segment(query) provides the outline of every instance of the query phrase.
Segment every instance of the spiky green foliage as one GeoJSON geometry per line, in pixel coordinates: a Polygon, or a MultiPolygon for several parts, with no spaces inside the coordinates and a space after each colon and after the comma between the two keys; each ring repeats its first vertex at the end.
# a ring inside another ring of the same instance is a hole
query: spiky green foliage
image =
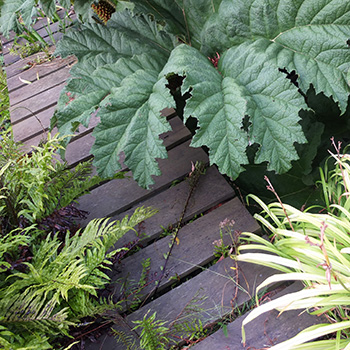
{"type": "MultiPolygon", "coordinates": [[[[56,1],[52,0],[4,0],[1,4],[0,31],[4,36],[8,37],[11,31],[13,31],[18,34],[22,34],[23,26],[29,30],[32,30],[32,26],[39,15],[39,9],[45,13],[48,17],[52,18],[52,17],[56,11],[56,1]]],[[[71,2],[70,0],[61,0],[60,3],[64,8],[69,9],[71,2]]]]}
{"type": "Polygon", "coordinates": [[[153,215],[155,211],[149,208],[138,208],[130,218],[126,216],[123,220],[111,222],[107,219],[92,220],[85,229],[72,236],[67,232],[63,245],[56,235],[53,239],[49,234],[45,240],[35,240],[36,233],[34,228],[25,232],[11,232],[13,238],[11,242],[0,241],[0,248],[8,253],[18,244],[27,244],[33,253],[33,258],[24,264],[25,269],[21,271],[14,269],[0,272],[0,344],[10,343],[9,348],[14,349],[24,348],[29,349],[32,339],[42,339],[41,349],[51,348],[58,336],[67,334],[70,326],[76,325],[83,317],[99,314],[106,310],[118,306],[97,299],[97,291],[105,286],[110,279],[106,272],[111,264],[110,258],[120,250],[112,248],[118,239],[140,222],[153,215]],[[10,333],[17,334],[14,338],[10,333]]]}
{"type": "Polygon", "coordinates": [[[274,350],[303,349],[350,349],[350,316],[348,310],[350,298],[350,241],[349,237],[350,221],[349,203],[350,177],[350,159],[348,155],[342,155],[336,145],[337,154],[333,155],[331,159],[335,160],[334,170],[329,170],[327,165],[322,182],[328,212],[322,214],[299,210],[291,206],[280,203],[274,203],[267,206],[256,197],[252,196],[263,208],[263,214],[254,216],[272,233],[274,238],[272,242],[267,241],[257,235],[246,232],[242,234],[243,240],[252,244],[241,245],[239,249],[241,254],[236,257],[238,261],[252,262],[272,267],[284,273],[268,277],[257,289],[257,293],[263,288],[272,283],[291,280],[303,281],[305,288],[300,291],[283,296],[260,306],[252,311],[243,322],[243,327],[249,322],[264,312],[274,309],[285,312],[295,309],[305,309],[316,315],[327,314],[331,324],[322,324],[308,328],[294,337],[270,348],[274,350]],[[336,338],[327,340],[308,342],[333,333],[337,333],[336,338]],[[254,249],[262,251],[261,253],[249,253],[244,251],[254,249]]]}
{"type": "MultiPolygon", "coordinates": [[[[150,208],[138,208],[133,215],[120,221],[112,221],[101,219],[91,221],[84,230],[73,232],[58,229],[58,233],[41,231],[46,224],[58,217],[49,214],[58,212],[61,207],[67,211],[71,202],[101,180],[98,176],[91,176],[91,163],[81,163],[71,170],[61,161],[56,151],[62,149],[61,143],[63,139],[57,136],[53,137],[49,134],[47,140],[28,154],[24,154],[20,145],[4,134],[0,154],[0,214],[1,218],[0,243],[0,347],[10,350],[17,349],[43,349],[60,348],[57,338],[68,334],[69,328],[76,325],[83,317],[101,314],[108,309],[118,307],[107,300],[100,300],[98,293],[110,279],[107,273],[113,256],[121,250],[112,248],[118,240],[136,225],[156,212],[150,208]]],[[[54,222],[54,227],[59,226],[60,222],[54,222]]]]}
{"type": "Polygon", "coordinates": [[[0,133],[10,134],[11,130],[10,118],[9,109],[9,96],[8,92],[7,83],[6,73],[4,69],[2,68],[3,62],[3,58],[0,58],[0,133]]]}
{"type": "Polygon", "coordinates": [[[12,138],[4,135],[2,142],[3,146],[0,151],[0,214],[5,221],[3,225],[9,224],[12,228],[18,226],[19,220],[23,217],[30,223],[37,222],[53,213],[56,210],[65,207],[80,196],[86,193],[88,189],[100,182],[102,180],[97,176],[90,176],[92,169],[90,162],[83,162],[73,169],[69,169],[66,164],[61,162],[55,153],[63,147],[60,144],[64,139],[57,136],[52,137],[48,135],[48,140],[38,147],[34,147],[33,151],[28,154],[23,154],[19,143],[14,142],[12,138]]]}
{"type": "Polygon", "coordinates": [[[168,345],[170,341],[168,334],[170,330],[165,326],[166,322],[160,320],[156,320],[156,312],[148,317],[148,312],[143,319],[138,321],[133,322],[138,325],[134,328],[135,330],[141,328],[141,332],[140,345],[141,348],[147,350],[162,350],[168,349],[168,345]]]}
{"type": "MultiPolygon", "coordinates": [[[[14,258],[14,257],[18,256],[18,251],[20,246],[28,246],[32,238],[27,234],[22,234],[24,233],[22,229],[14,230],[7,234],[2,234],[0,237],[0,273],[4,272],[11,268],[11,264],[5,258],[10,256],[14,258]]],[[[29,229],[31,228],[27,228],[27,230],[29,229]]]]}

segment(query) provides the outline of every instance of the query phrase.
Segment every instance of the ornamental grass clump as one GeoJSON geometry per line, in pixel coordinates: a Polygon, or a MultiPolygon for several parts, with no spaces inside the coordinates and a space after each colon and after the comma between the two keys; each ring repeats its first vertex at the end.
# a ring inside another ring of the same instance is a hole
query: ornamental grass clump
{"type": "Polygon", "coordinates": [[[321,182],[326,203],[326,210],[322,210],[317,213],[312,212],[315,208],[303,211],[297,209],[280,201],[266,206],[257,196],[249,196],[263,207],[263,213],[255,216],[258,221],[271,232],[272,237],[270,242],[252,233],[244,232],[240,238],[250,244],[240,245],[237,261],[252,262],[271,267],[282,272],[266,279],[257,289],[256,293],[270,284],[282,281],[302,281],[305,287],[303,290],[283,296],[260,306],[252,311],[243,322],[242,329],[243,341],[245,341],[244,326],[263,313],[274,309],[283,312],[295,309],[305,310],[314,315],[325,315],[331,323],[315,325],[304,330],[294,337],[272,347],[273,350],[302,349],[350,349],[350,314],[348,305],[350,304],[350,155],[340,153],[340,145],[333,144],[336,149],[336,154],[330,154],[335,163],[332,171],[326,164],[325,171],[321,170],[321,182]],[[245,252],[252,249],[256,249],[262,252],[253,253],[245,252]]]}

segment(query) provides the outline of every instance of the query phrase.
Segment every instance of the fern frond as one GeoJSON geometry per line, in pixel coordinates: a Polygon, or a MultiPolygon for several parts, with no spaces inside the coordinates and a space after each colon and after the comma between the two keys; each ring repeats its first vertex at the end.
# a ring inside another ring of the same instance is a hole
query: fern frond
{"type": "Polygon", "coordinates": [[[7,261],[4,260],[4,255],[12,256],[14,260],[18,254],[19,246],[28,246],[31,240],[29,233],[32,228],[28,228],[25,230],[19,229],[13,230],[4,236],[0,238],[0,273],[1,273],[11,268],[11,264],[7,261]]]}
{"type": "Polygon", "coordinates": [[[168,335],[169,331],[169,327],[165,327],[166,322],[160,320],[156,320],[156,312],[147,318],[149,312],[147,312],[143,319],[139,321],[134,321],[134,323],[138,325],[134,329],[142,328],[141,334],[140,345],[142,349],[151,350],[164,350],[168,348],[167,346],[171,340],[168,335]]]}
{"type": "Polygon", "coordinates": [[[129,335],[128,336],[125,332],[114,329],[112,329],[112,331],[113,335],[117,342],[117,343],[122,344],[124,345],[126,350],[137,350],[138,348],[136,344],[136,342],[133,336],[129,335]]]}
{"type": "Polygon", "coordinates": [[[66,164],[59,160],[56,152],[63,149],[62,144],[66,137],[52,136],[49,133],[47,141],[37,147],[29,154],[22,154],[19,144],[13,142],[9,139],[2,140],[3,146],[0,153],[0,188],[2,188],[0,195],[0,214],[10,217],[11,226],[17,226],[19,217],[23,216],[29,223],[33,223],[42,219],[50,215],[55,211],[65,207],[82,195],[88,192],[91,187],[99,183],[102,179],[98,176],[91,176],[92,170],[91,162],[84,162],[78,165],[73,169],[69,169],[66,164]],[[12,152],[7,151],[8,147],[12,152]]]}
{"type": "Polygon", "coordinates": [[[67,335],[69,327],[74,325],[74,323],[68,320],[68,308],[63,308],[56,312],[57,300],[54,298],[48,301],[45,295],[36,295],[33,300],[31,293],[26,293],[26,294],[18,296],[13,302],[6,305],[2,302],[0,307],[0,311],[3,316],[0,321],[0,324],[15,327],[17,330],[22,329],[22,331],[39,331],[43,333],[59,333],[67,335]]]}
{"type": "Polygon", "coordinates": [[[130,218],[126,216],[120,221],[114,222],[114,229],[108,232],[103,238],[104,244],[107,249],[111,248],[124,234],[131,230],[135,231],[134,227],[138,224],[150,217],[156,214],[159,211],[150,207],[138,207],[134,212],[130,218]]]}
{"type": "Polygon", "coordinates": [[[50,180],[45,185],[45,189],[49,194],[49,198],[54,199],[54,201],[47,201],[45,215],[47,216],[54,211],[67,206],[81,196],[88,193],[90,189],[98,184],[102,181],[102,178],[96,175],[91,176],[92,170],[92,163],[90,161],[80,163],[72,169],[67,168],[65,164],[58,163],[55,167],[55,171],[53,172],[50,180]]]}

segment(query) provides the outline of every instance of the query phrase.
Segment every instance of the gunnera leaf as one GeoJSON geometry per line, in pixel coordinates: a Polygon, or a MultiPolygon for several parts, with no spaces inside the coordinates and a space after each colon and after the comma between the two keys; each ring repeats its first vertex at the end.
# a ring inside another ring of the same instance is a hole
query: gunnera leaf
{"type": "Polygon", "coordinates": [[[11,30],[18,32],[21,28],[19,17],[21,17],[23,23],[26,27],[30,27],[32,23],[32,18],[36,13],[35,0],[5,0],[3,5],[1,8],[0,27],[0,31],[4,36],[8,37],[11,30]]]}
{"type": "Polygon", "coordinates": [[[132,171],[134,177],[142,187],[147,187],[154,182],[151,175],[161,175],[155,158],[167,158],[167,153],[165,147],[159,138],[160,134],[171,130],[170,126],[164,117],[161,117],[160,111],[165,108],[175,107],[175,103],[169,91],[164,89],[167,80],[159,73],[164,63],[146,55],[142,55],[127,59],[120,59],[116,64],[129,68],[123,70],[126,74],[120,85],[112,90],[108,104],[103,107],[99,113],[101,120],[100,124],[96,127],[93,133],[96,139],[92,152],[95,156],[94,163],[97,167],[101,176],[110,177],[121,167],[118,161],[119,154],[124,150],[125,156],[124,162],[132,171]]]}
{"type": "MultiPolygon", "coordinates": [[[[100,173],[109,174],[119,168],[118,159],[120,152],[124,151],[128,165],[141,185],[147,187],[152,183],[151,176],[159,173],[155,159],[167,156],[157,136],[169,127],[159,119],[159,111],[170,105],[165,78],[175,74],[183,77],[182,94],[191,93],[184,110],[184,122],[190,117],[197,118],[199,128],[193,138],[192,147],[209,146],[210,162],[218,165],[221,172],[235,179],[248,161],[245,149],[252,144],[258,145],[254,163],[268,163],[268,169],[281,173],[288,171],[293,161],[299,158],[294,145],[307,142],[301,126],[299,111],[309,109],[304,97],[310,86],[314,87],[316,94],[322,93],[336,102],[342,114],[346,109],[349,92],[348,75],[350,64],[350,3],[342,0],[269,0],[193,0],[178,2],[153,0],[136,2],[133,11],[116,12],[106,26],[88,25],[69,33],[58,46],[57,53],[64,55],[75,54],[83,71],[85,61],[101,55],[110,55],[113,62],[106,63],[108,70],[115,62],[125,65],[127,59],[140,66],[112,81],[103,80],[96,84],[103,65],[85,74],[76,72],[75,78],[83,81],[69,82],[69,89],[84,100],[84,93],[92,93],[94,97],[79,104],[80,113],[74,113],[75,104],[64,106],[67,96],[62,98],[61,109],[72,108],[72,124],[86,122],[92,110],[100,106],[101,123],[95,131],[96,141],[93,150],[100,173]],[[141,53],[157,61],[153,68],[144,66],[145,60],[141,53]],[[295,71],[293,83],[285,78],[295,71]],[[249,121],[247,128],[243,124],[243,120],[249,121]],[[108,100],[100,99],[108,93],[108,100]],[[84,91],[84,81],[89,81],[84,91]],[[97,79],[91,81],[89,75],[97,79]]],[[[68,132],[69,117],[59,109],[57,120],[64,119],[61,128],[68,132]]]]}
{"type": "Polygon", "coordinates": [[[68,34],[59,44],[55,53],[64,56],[74,53],[80,59],[71,71],[72,78],[62,92],[58,104],[59,109],[55,115],[54,122],[62,134],[70,134],[80,124],[88,126],[92,112],[101,107],[98,115],[102,121],[95,130],[96,141],[92,151],[95,156],[94,162],[97,166],[100,175],[109,177],[120,168],[117,157],[123,150],[126,158],[124,162],[133,172],[135,179],[146,188],[153,182],[151,176],[160,174],[155,158],[165,158],[167,153],[159,138],[159,134],[169,130],[170,126],[165,119],[160,117],[160,111],[165,108],[174,106],[174,102],[169,92],[165,88],[165,77],[161,93],[157,94],[156,90],[161,90],[159,86],[155,86],[158,80],[158,76],[175,44],[175,38],[158,29],[157,24],[144,15],[131,17],[128,11],[114,14],[106,27],[95,24],[82,25],[80,31],[68,34]]]}
{"type": "MultiPolygon", "coordinates": [[[[51,18],[54,14],[56,11],[56,1],[54,0],[40,0],[40,5],[46,15],[47,16],[51,18]]],[[[69,9],[70,5],[70,0],[60,0],[59,3],[60,5],[66,9],[69,9]]]]}

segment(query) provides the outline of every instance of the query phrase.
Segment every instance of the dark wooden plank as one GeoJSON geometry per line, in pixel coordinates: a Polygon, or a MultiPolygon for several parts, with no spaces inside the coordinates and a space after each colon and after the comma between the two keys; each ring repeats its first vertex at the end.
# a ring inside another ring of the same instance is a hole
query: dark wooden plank
{"type": "Polygon", "coordinates": [[[69,67],[63,67],[55,72],[55,74],[51,74],[44,77],[38,80],[35,80],[32,84],[28,84],[14,91],[9,94],[10,100],[10,105],[13,106],[24,101],[29,98],[34,98],[37,96],[38,100],[42,97],[36,95],[38,95],[46,90],[50,89],[56,86],[66,82],[69,77],[69,67]]]}
{"type": "MultiPolygon", "coordinates": [[[[156,215],[146,220],[142,224],[142,232],[146,233],[147,237],[141,239],[142,245],[157,238],[163,233],[162,225],[165,228],[176,226],[182,214],[189,192],[189,185],[188,181],[183,181],[165,191],[145,201],[135,204],[132,209],[112,217],[112,220],[120,220],[126,215],[131,215],[137,207],[143,206],[155,208],[159,210],[156,215]]],[[[190,200],[183,219],[183,223],[187,222],[197,215],[203,213],[217,205],[233,198],[235,194],[232,188],[227,182],[219,173],[215,166],[208,168],[205,175],[200,178],[197,186],[190,200]]],[[[120,239],[117,244],[119,248],[130,242],[140,239],[139,234],[134,231],[130,231],[120,239]]]]}
{"type": "Polygon", "coordinates": [[[34,64],[31,68],[24,70],[18,71],[18,74],[14,75],[10,78],[7,79],[9,92],[11,95],[13,91],[22,87],[26,86],[27,84],[20,80],[25,80],[34,83],[43,78],[49,75],[54,74],[59,70],[63,68],[67,68],[70,69],[73,64],[76,60],[74,57],[69,57],[64,59],[58,58],[54,58],[53,60],[39,64],[34,64]]]}
{"type": "MultiPolygon", "coordinates": [[[[121,329],[121,322],[119,322],[113,327],[119,331],[123,331],[129,335],[134,336],[130,329],[135,326],[134,321],[142,319],[148,312],[152,313],[157,311],[157,319],[166,321],[166,326],[171,326],[172,322],[196,321],[201,320],[204,326],[216,322],[232,312],[232,306],[239,307],[251,299],[254,295],[256,286],[269,276],[275,272],[272,269],[257,265],[253,265],[246,263],[239,263],[238,269],[239,273],[237,281],[235,270],[231,269],[233,262],[231,258],[227,258],[205,270],[195,277],[177,287],[136,311],[125,318],[123,323],[129,325],[129,330],[125,327],[121,329]],[[190,312],[185,310],[191,306],[194,311],[198,307],[198,312],[190,312]]],[[[120,350],[125,350],[124,344],[117,343],[115,339],[109,335],[105,335],[99,339],[98,344],[90,344],[85,348],[88,350],[98,349],[103,350],[111,349],[120,350]]],[[[220,348],[213,346],[207,350],[215,350],[220,348]]],[[[174,330],[172,334],[177,334],[174,330]]],[[[138,341],[137,336],[134,341],[138,341]]]]}
{"type": "MultiPolygon", "coordinates": [[[[227,336],[226,338],[221,330],[220,330],[191,348],[191,350],[210,350],[214,349],[221,350],[236,350],[261,349],[275,345],[294,336],[302,330],[310,326],[321,323],[327,323],[326,317],[320,317],[312,316],[305,312],[301,313],[302,309],[284,312],[280,315],[276,310],[262,315],[248,324],[245,328],[247,339],[245,348],[242,343],[242,339],[241,326],[244,319],[247,315],[240,317],[232,323],[227,326],[227,336]]],[[[297,282],[276,294],[273,299],[291,293],[296,292],[302,289],[301,283],[297,282]]]]}
{"type": "MultiPolygon", "coordinates": [[[[23,142],[22,148],[23,152],[28,152],[32,150],[33,148],[33,146],[35,146],[39,145],[39,143],[47,140],[47,130],[45,133],[41,133],[34,137],[33,137],[30,139],[23,142]]],[[[58,132],[57,128],[54,128],[52,132],[50,133],[53,135],[57,134],[58,132]]]]}
{"type": "MultiPolygon", "coordinates": [[[[50,122],[56,108],[56,103],[53,106],[34,116],[31,116],[13,125],[13,130],[14,136],[16,141],[24,141],[28,150],[32,146],[37,146],[42,139],[41,135],[39,134],[44,133],[45,138],[50,126],[50,122]],[[39,118],[40,124],[38,121],[39,118]]],[[[88,127],[80,126],[78,130],[72,140],[73,141],[88,134],[92,132],[93,128],[98,124],[99,118],[92,117],[90,120],[90,123],[88,127]]],[[[79,153],[80,151],[84,154],[89,154],[89,149],[78,149],[79,153]]],[[[55,127],[51,134],[54,135],[59,131],[55,127]]],[[[67,148],[68,149],[74,148],[70,143],[67,148]]],[[[77,147],[83,146],[77,144],[77,147]]],[[[92,146],[91,140],[90,142],[92,146]]]]}
{"type": "MultiPolygon", "coordinates": [[[[91,213],[88,217],[87,220],[115,215],[128,209],[135,203],[150,197],[156,193],[170,186],[172,182],[182,178],[191,171],[191,162],[199,161],[208,162],[207,156],[203,150],[189,147],[189,142],[186,142],[173,149],[168,152],[168,159],[163,159],[159,160],[159,166],[163,174],[155,178],[156,183],[150,187],[152,191],[141,188],[134,180],[130,178],[113,180],[95,189],[89,194],[79,198],[80,208],[91,213]]],[[[131,177],[131,173],[126,174],[131,177]]]]}
{"type": "Polygon", "coordinates": [[[256,287],[276,271],[267,267],[245,263],[238,264],[239,275],[237,280],[235,270],[233,270],[234,265],[232,258],[227,258],[204,271],[197,276],[136,311],[125,319],[131,325],[134,321],[142,319],[147,313],[150,310],[157,313],[158,318],[167,321],[167,325],[170,325],[195,299],[200,299],[194,305],[203,310],[185,315],[187,322],[201,320],[203,326],[212,324],[222,319],[233,311],[233,307],[239,307],[251,300],[255,293],[256,287]],[[237,297],[234,296],[237,290],[237,297]]]}
{"type": "MultiPolygon", "coordinates": [[[[179,242],[175,244],[167,263],[166,270],[161,269],[165,263],[164,254],[168,253],[172,237],[170,236],[165,237],[127,258],[122,261],[122,265],[118,265],[111,276],[115,286],[114,296],[120,295],[120,289],[131,280],[135,281],[139,281],[142,273],[142,263],[150,257],[151,261],[149,276],[153,276],[154,282],[146,285],[140,292],[137,297],[141,299],[146,298],[155,288],[157,282],[159,291],[174,284],[174,279],[183,278],[198,270],[199,267],[204,266],[214,259],[214,252],[213,241],[220,239],[219,228],[219,224],[227,218],[235,221],[234,229],[238,231],[244,231],[255,232],[259,230],[259,226],[239,200],[235,198],[185,226],[179,230],[178,236],[179,242]],[[164,276],[162,280],[158,281],[160,276],[164,276]]],[[[224,244],[232,244],[231,236],[225,235],[223,239],[224,244]]],[[[159,217],[160,225],[163,218],[159,217]]]]}
{"type": "Polygon", "coordinates": [[[33,114],[37,114],[53,106],[57,103],[60,93],[66,83],[61,84],[56,86],[50,89],[48,89],[41,93],[40,98],[37,96],[32,97],[18,104],[11,106],[10,111],[11,120],[12,124],[17,123],[29,117],[33,116],[33,114]]]}
{"type": "MultiPolygon", "coordinates": [[[[9,66],[5,67],[6,74],[8,80],[13,77],[24,72],[27,68],[39,63],[36,62],[45,62],[46,64],[47,58],[47,57],[45,53],[41,52],[34,54],[14,63],[9,66]]],[[[50,46],[50,52],[53,52],[55,48],[53,45],[51,48],[50,46]]]]}
{"type": "MultiPolygon", "coordinates": [[[[6,66],[10,65],[21,60],[21,58],[17,55],[13,55],[8,53],[4,55],[4,62],[6,66]]],[[[45,41],[47,42],[49,46],[54,45],[57,41],[61,39],[63,35],[63,33],[59,32],[57,32],[53,34],[54,42],[52,41],[50,37],[45,37],[45,41]]]]}
{"type": "MultiPolygon", "coordinates": [[[[13,128],[13,135],[15,140],[23,142],[39,135],[48,131],[50,124],[50,119],[53,114],[55,110],[55,106],[53,106],[36,115],[26,119],[19,123],[13,125],[12,130],[13,128]]],[[[33,144],[33,146],[37,146],[39,144],[33,144]]]]}
{"type": "Polygon", "coordinates": [[[161,115],[168,117],[172,116],[172,115],[176,114],[175,110],[172,108],[166,108],[161,111],[161,115]]]}

